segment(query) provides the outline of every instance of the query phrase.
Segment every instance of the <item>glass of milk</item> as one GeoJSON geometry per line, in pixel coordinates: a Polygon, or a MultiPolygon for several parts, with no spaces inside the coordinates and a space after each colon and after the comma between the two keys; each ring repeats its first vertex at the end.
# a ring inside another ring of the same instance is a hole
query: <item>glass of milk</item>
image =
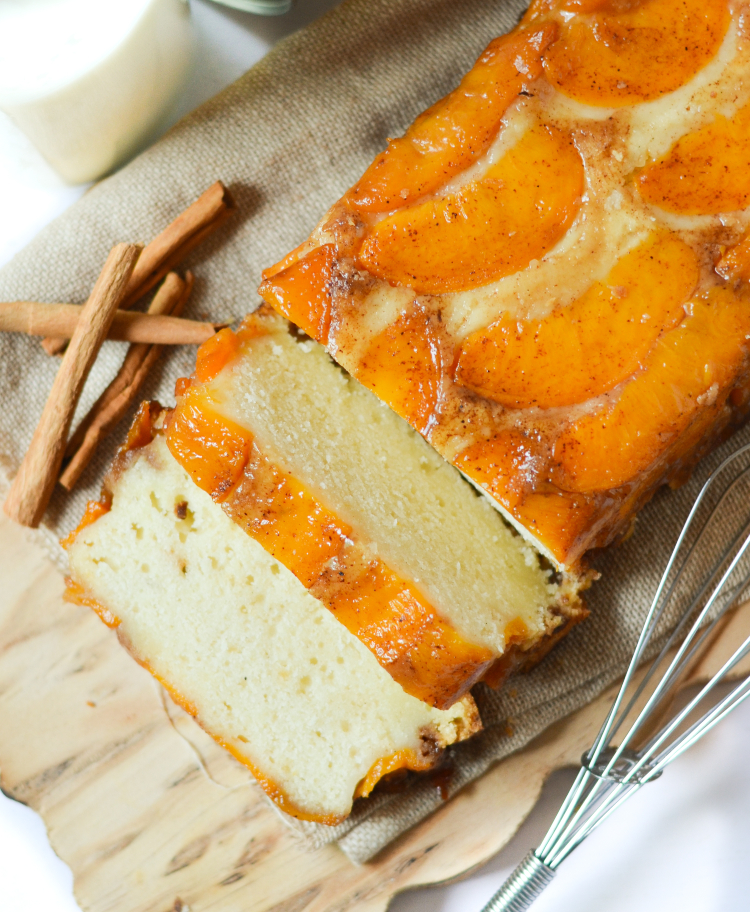
{"type": "Polygon", "coordinates": [[[187,74],[194,40],[187,0],[0,0],[0,107],[13,119],[60,175],[71,185],[103,177],[134,154],[168,111],[187,74]]]}

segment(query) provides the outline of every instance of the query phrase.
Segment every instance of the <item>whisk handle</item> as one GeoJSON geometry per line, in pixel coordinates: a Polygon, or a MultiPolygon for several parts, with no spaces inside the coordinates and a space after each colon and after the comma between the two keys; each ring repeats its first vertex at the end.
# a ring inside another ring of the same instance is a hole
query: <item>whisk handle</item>
{"type": "Polygon", "coordinates": [[[555,876],[555,871],[540,860],[532,849],[526,856],[483,909],[482,912],[525,912],[555,876]]]}

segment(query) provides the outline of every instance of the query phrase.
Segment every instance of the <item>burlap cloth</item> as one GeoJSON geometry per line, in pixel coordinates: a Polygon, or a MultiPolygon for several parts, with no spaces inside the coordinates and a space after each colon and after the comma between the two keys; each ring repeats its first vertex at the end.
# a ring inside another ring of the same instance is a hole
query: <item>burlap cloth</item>
{"type": "MultiPolygon", "coordinates": [[[[198,279],[188,315],[207,313],[218,320],[236,319],[256,305],[260,272],[303,240],[321,215],[358,176],[390,135],[398,135],[420,111],[451,89],[491,38],[513,27],[526,3],[522,0],[350,0],[309,27],[287,39],[242,78],[177,125],[163,139],[119,173],[100,184],[45,230],[0,273],[0,300],[84,301],[114,241],[147,241],[219,177],[231,188],[241,215],[189,259],[198,279]]],[[[641,626],[642,617],[699,482],[718,456],[701,465],[693,481],[677,493],[663,492],[642,512],[634,538],[595,562],[604,575],[589,593],[590,619],[578,628],[534,671],[497,693],[480,686],[476,695],[486,730],[478,738],[453,750],[452,793],[482,774],[492,763],[522,747],[552,723],[586,704],[622,673],[641,626]]],[[[0,451],[7,484],[26,449],[59,362],[44,355],[37,340],[5,334],[0,339],[0,451]]],[[[358,802],[350,820],[336,828],[294,823],[312,846],[336,840],[353,860],[363,862],[442,803],[434,784],[425,781],[398,795],[385,795],[358,802]]],[[[61,567],[65,560],[56,540],[78,522],[87,498],[98,494],[101,477],[127,427],[129,418],[102,448],[72,496],[56,491],[40,535],[61,567]]],[[[175,378],[192,372],[195,350],[183,347],[164,356],[143,390],[143,396],[171,404],[175,378]]],[[[89,407],[117,369],[124,347],[107,342],[87,384],[79,412],[89,407]]]]}

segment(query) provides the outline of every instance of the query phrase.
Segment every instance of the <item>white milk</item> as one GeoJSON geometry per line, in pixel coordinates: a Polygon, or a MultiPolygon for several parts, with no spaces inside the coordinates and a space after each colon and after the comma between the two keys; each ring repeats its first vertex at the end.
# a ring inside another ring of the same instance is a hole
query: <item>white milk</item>
{"type": "Polygon", "coordinates": [[[109,172],[133,154],[168,109],[184,79],[191,56],[192,32],[187,0],[0,0],[0,107],[9,114],[63,178],[71,184],[93,180],[109,172]]]}

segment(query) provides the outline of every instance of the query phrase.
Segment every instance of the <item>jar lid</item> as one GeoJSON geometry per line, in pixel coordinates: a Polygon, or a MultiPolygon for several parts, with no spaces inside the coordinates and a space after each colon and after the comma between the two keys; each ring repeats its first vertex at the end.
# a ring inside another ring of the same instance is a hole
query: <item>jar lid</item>
{"type": "Polygon", "coordinates": [[[287,12],[292,8],[293,0],[215,0],[213,1],[225,6],[244,11],[262,15],[279,15],[287,12]]]}

